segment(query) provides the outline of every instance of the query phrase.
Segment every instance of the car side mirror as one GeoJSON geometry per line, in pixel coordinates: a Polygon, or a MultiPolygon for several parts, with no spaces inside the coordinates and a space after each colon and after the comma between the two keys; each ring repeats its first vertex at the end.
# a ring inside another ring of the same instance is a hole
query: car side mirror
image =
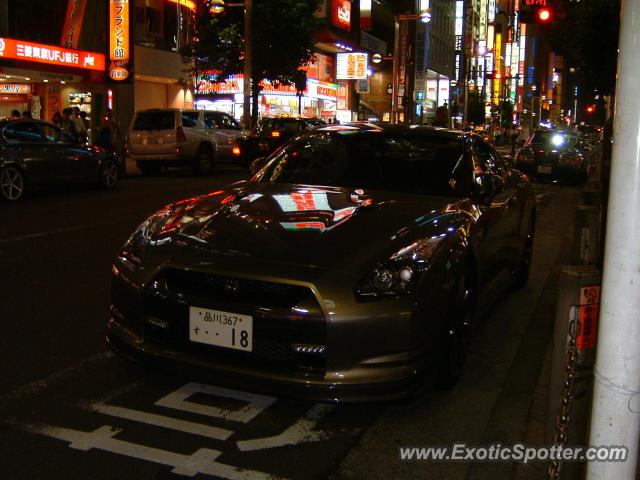
{"type": "Polygon", "coordinates": [[[490,204],[494,197],[504,189],[504,182],[501,177],[490,173],[485,173],[475,178],[475,183],[476,197],[480,203],[487,205],[490,204]]]}
{"type": "Polygon", "coordinates": [[[255,175],[264,165],[266,161],[266,157],[258,157],[251,162],[248,168],[249,172],[251,176],[255,175]]]}

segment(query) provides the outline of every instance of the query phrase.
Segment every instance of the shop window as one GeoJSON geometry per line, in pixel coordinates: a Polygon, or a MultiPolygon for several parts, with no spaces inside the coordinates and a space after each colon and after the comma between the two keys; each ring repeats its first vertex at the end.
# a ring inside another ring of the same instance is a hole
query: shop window
{"type": "Polygon", "coordinates": [[[19,122],[8,125],[3,131],[3,135],[9,143],[43,142],[42,133],[38,125],[34,122],[19,122]]]}

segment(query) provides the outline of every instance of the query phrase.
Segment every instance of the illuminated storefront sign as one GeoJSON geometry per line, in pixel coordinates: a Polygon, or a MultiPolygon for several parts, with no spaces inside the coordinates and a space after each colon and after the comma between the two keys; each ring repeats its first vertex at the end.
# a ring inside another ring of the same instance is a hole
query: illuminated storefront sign
{"type": "Polygon", "coordinates": [[[60,44],[66,48],[76,49],[78,46],[78,42],[80,37],[86,6],[86,0],[68,0],[64,26],[60,44]]]}
{"type": "Polygon", "coordinates": [[[170,2],[175,3],[181,6],[183,6],[195,12],[196,10],[196,6],[195,1],[189,0],[169,0],[170,2]]]}
{"type": "MultiPolygon", "coordinates": [[[[197,94],[203,95],[212,94],[243,94],[243,75],[232,75],[221,81],[216,74],[206,74],[198,76],[197,90],[197,94]]],[[[315,99],[336,101],[338,86],[332,83],[324,82],[311,78],[307,79],[307,89],[302,92],[304,96],[315,99]]],[[[274,84],[264,79],[261,83],[262,88],[261,95],[295,96],[297,94],[295,85],[274,84]]]]}
{"type": "Polygon", "coordinates": [[[0,38],[0,58],[19,60],[23,60],[37,63],[73,67],[83,69],[101,71],[105,70],[105,56],[99,53],[63,48],[50,45],[42,44],[7,38],[0,38]]]}
{"type": "Polygon", "coordinates": [[[130,58],[129,35],[129,0],[110,0],[110,46],[109,59],[115,61],[126,61],[130,58]]]}
{"type": "Polygon", "coordinates": [[[367,77],[368,55],[367,53],[336,53],[336,78],[339,80],[366,79],[367,77]]]}
{"type": "Polygon", "coordinates": [[[0,94],[31,94],[31,86],[27,84],[0,84],[0,94]]]}
{"type": "Polygon", "coordinates": [[[350,0],[332,0],[332,24],[337,27],[345,30],[350,31],[351,21],[351,4],[350,0]]]}
{"type": "Polygon", "coordinates": [[[119,81],[125,80],[129,76],[130,44],[130,9],[129,0],[110,0],[109,23],[109,33],[110,37],[109,48],[109,59],[112,61],[109,67],[109,75],[112,80],[119,81]]]}

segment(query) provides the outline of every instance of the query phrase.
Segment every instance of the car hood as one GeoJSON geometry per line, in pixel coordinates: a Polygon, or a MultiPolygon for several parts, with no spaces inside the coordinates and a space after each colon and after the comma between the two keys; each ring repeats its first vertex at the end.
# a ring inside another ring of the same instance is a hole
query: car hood
{"type": "Polygon", "coordinates": [[[356,189],[268,183],[240,182],[222,190],[182,202],[171,207],[174,211],[170,236],[173,242],[153,242],[180,250],[190,244],[206,250],[213,254],[237,256],[238,261],[293,263],[303,266],[355,271],[371,268],[397,251],[411,244],[415,239],[452,233],[472,215],[474,206],[466,199],[404,194],[356,189]]]}

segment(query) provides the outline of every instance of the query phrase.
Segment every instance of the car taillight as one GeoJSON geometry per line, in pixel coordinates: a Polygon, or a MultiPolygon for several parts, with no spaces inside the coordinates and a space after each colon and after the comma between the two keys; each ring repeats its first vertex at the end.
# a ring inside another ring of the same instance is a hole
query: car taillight
{"type": "Polygon", "coordinates": [[[274,137],[280,137],[280,132],[278,131],[273,131],[272,133],[271,131],[271,136],[274,137]]]}
{"type": "Polygon", "coordinates": [[[241,154],[241,150],[239,146],[234,146],[232,150],[232,154],[238,156],[241,154]]]}
{"type": "Polygon", "coordinates": [[[178,127],[176,131],[176,142],[186,142],[187,140],[186,136],[182,127],[178,127]]]}

